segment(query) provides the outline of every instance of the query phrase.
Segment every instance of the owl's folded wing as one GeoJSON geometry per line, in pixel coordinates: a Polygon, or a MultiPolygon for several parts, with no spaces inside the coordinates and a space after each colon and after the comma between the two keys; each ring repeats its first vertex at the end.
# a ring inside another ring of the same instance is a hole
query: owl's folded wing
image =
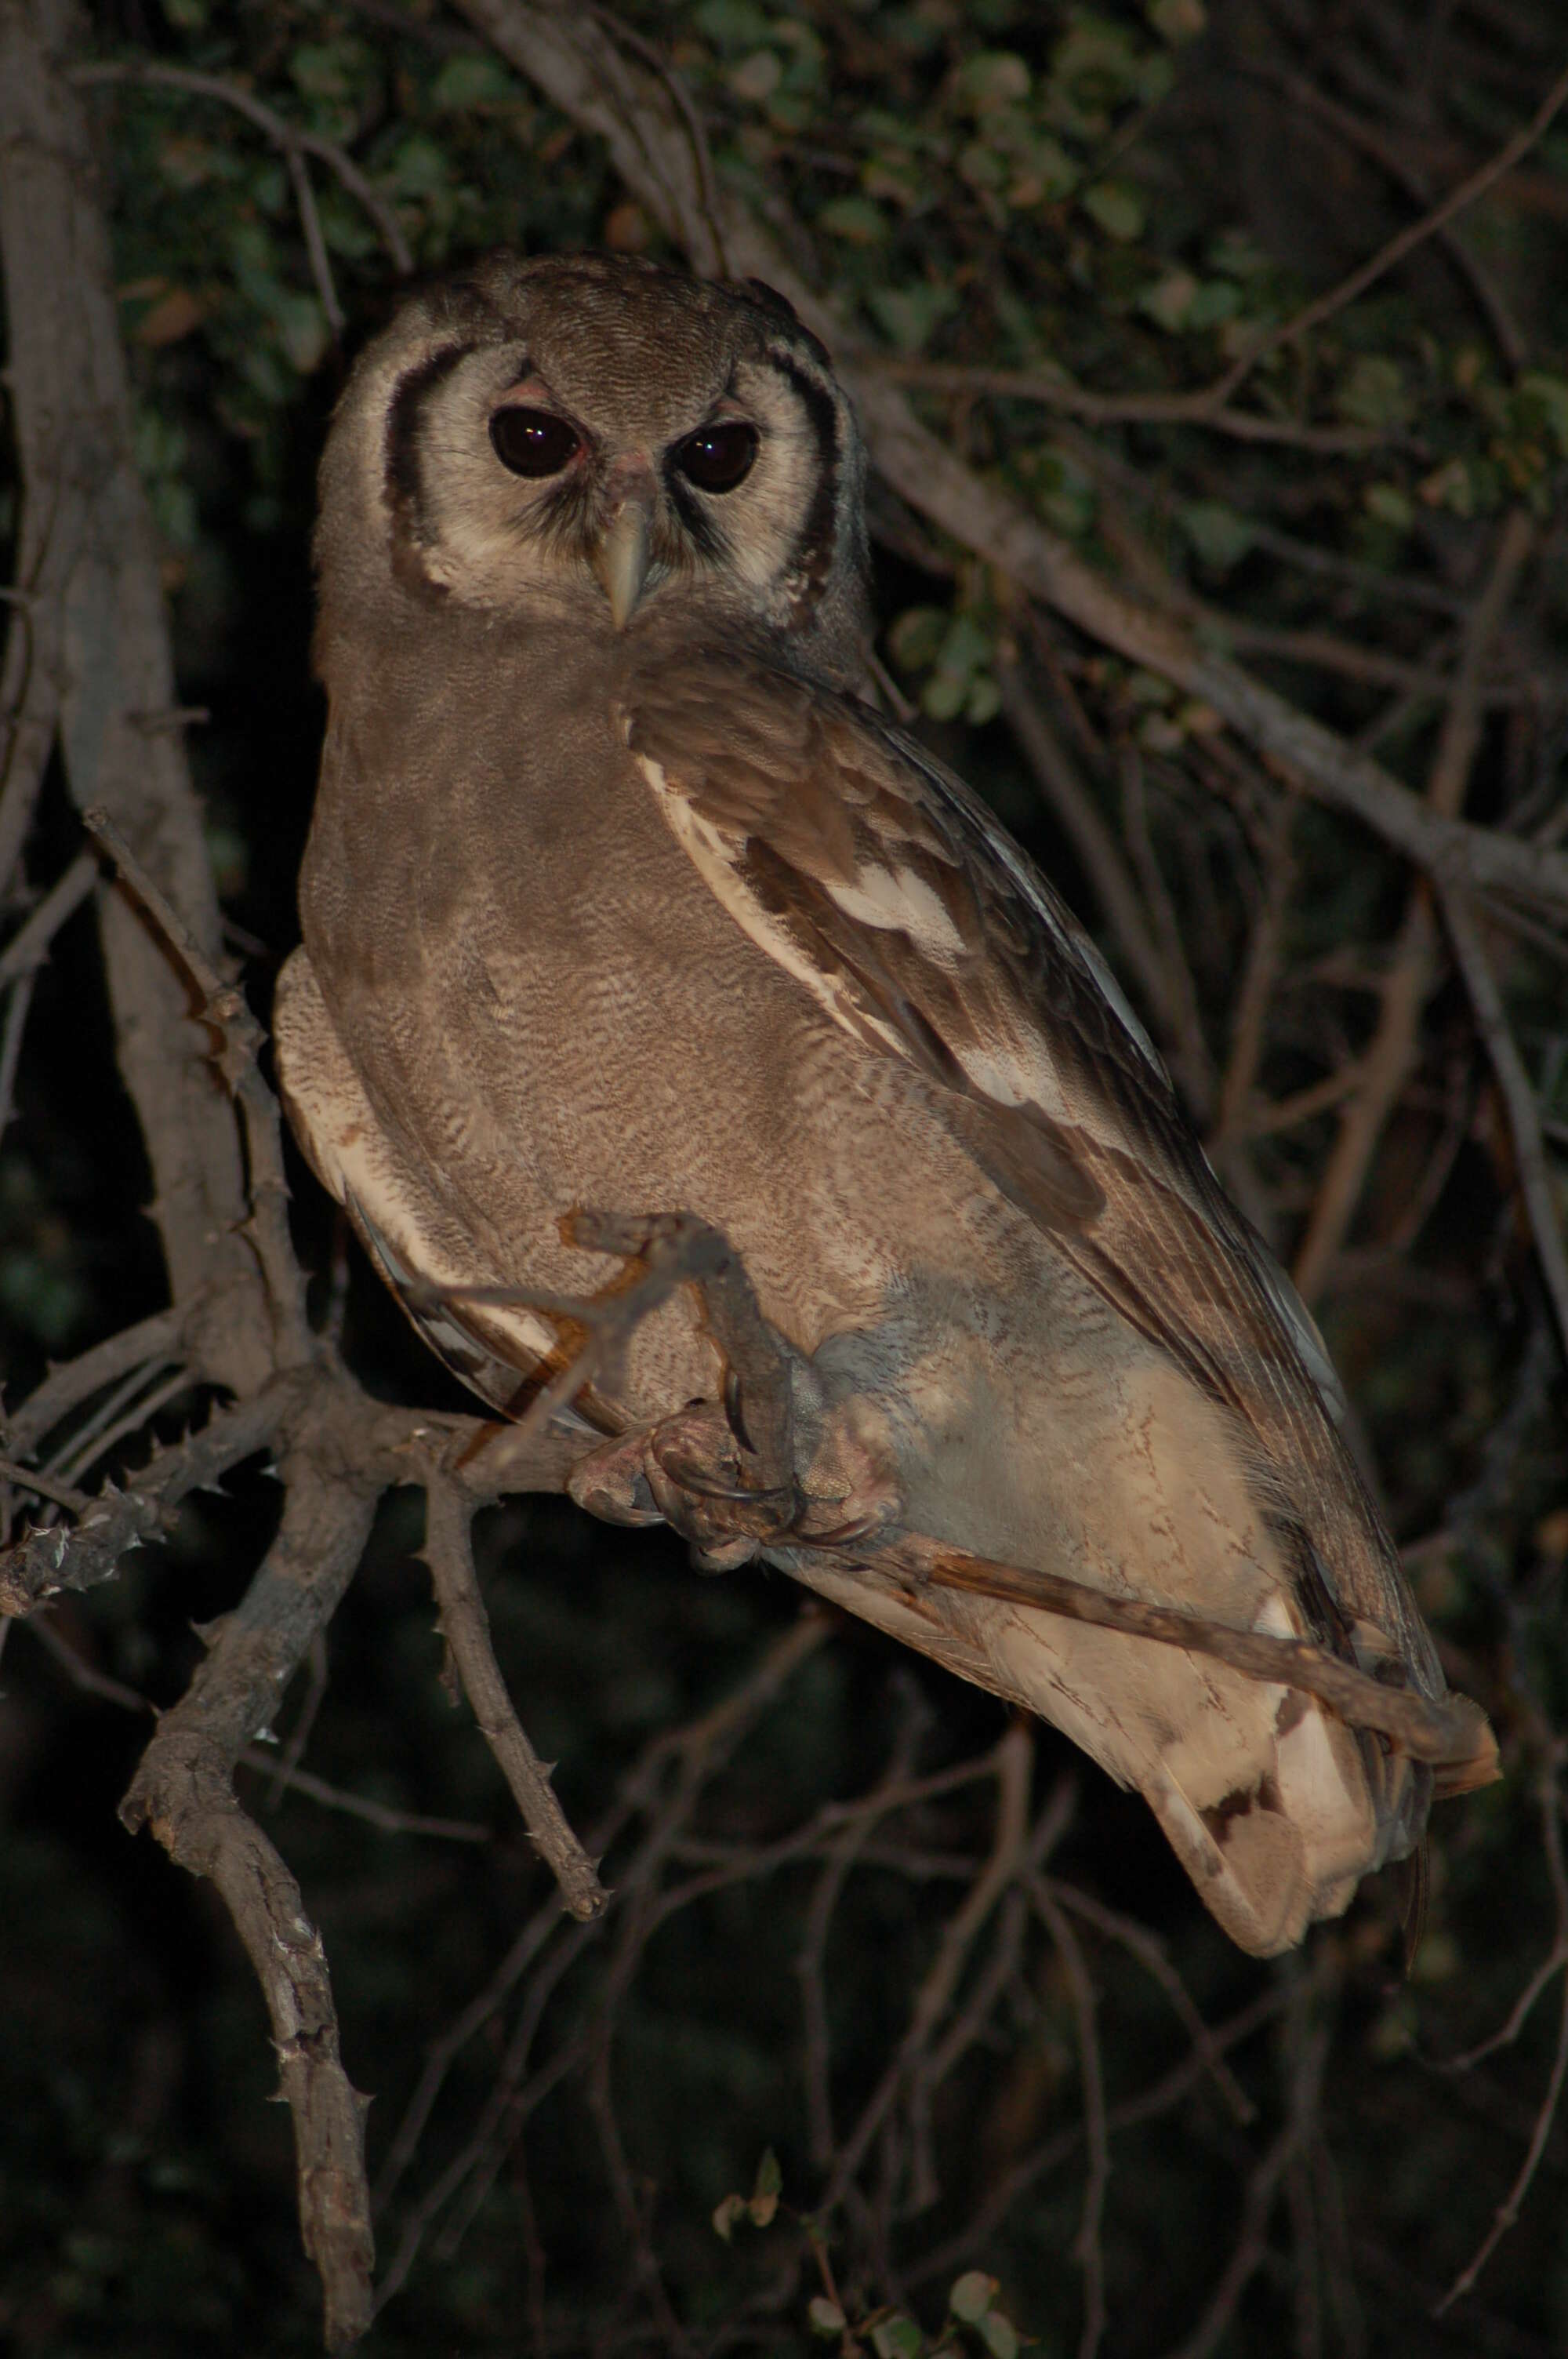
{"type": "Polygon", "coordinates": [[[1227,1200],[1181,1113],[1166,1070],[1094,947],[1053,890],[965,785],[868,709],[745,658],[703,655],[629,676],[621,713],[627,742],[678,842],[734,920],[872,1055],[899,1060],[923,1076],[946,1124],[993,1184],[1034,1219],[1102,1297],[1256,1437],[1260,1465],[1292,1473],[1282,1493],[1313,1498],[1314,1537],[1294,1549],[1311,1625],[1332,1644],[1360,1624],[1389,1634],[1421,1686],[1441,1691],[1441,1674],[1386,1542],[1367,1547],[1376,1526],[1334,1425],[1344,1399],[1314,1325],[1271,1255],[1227,1200]]]}

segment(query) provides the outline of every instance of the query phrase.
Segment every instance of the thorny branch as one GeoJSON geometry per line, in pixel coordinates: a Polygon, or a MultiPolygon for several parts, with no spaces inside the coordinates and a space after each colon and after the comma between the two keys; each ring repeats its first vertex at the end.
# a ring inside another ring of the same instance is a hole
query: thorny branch
{"type": "Polygon", "coordinates": [[[472,1510],[450,1482],[435,1473],[427,1479],[427,1528],[426,1555],[440,1607],[442,1631],[479,1725],[508,1782],[535,1845],[549,1865],[570,1912],[579,1919],[591,1919],[604,1908],[607,1897],[590,1861],[568,1826],[551,1786],[549,1767],[539,1762],[514,1711],[491,1647],[487,1617],[474,1567],[469,1527],[472,1510]]]}

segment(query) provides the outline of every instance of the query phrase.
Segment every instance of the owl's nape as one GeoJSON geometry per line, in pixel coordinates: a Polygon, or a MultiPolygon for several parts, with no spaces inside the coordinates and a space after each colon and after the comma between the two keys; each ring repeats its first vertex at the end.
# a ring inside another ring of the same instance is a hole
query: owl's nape
{"type": "MultiPolygon", "coordinates": [[[[590,1294],[606,1274],[562,1226],[576,1210],[692,1212],[731,1239],[793,1370],[795,1521],[759,1541],[766,1560],[976,1683],[1047,1717],[1148,1802],[1216,1918],[1248,1950],[1273,1952],[1346,1906],[1359,1877],[1419,1844],[1433,1778],[1312,1699],[1151,1642],[1054,1618],[1010,1587],[919,1593],[877,1574],[876,1549],[902,1533],[1008,1566],[1334,1650],[1356,1668],[1441,1699],[1444,1678],[1391,1546],[1336,1425],[1343,1403],[1311,1318],[1206,1166],[1157,1054],[1090,940],[976,795],[856,698],[866,630],[863,452],[824,351],[765,290],[708,285],[634,259],[497,257],[413,300],[352,373],[322,462],[318,656],[330,707],[319,794],[300,887],[305,943],[283,973],[276,1017],[280,1079],[307,1151],[394,1288],[412,1305],[455,1287],[470,1306],[421,1322],[433,1348],[504,1415],[569,1347],[538,1301],[590,1294]],[[863,1530],[863,1563],[822,1538],[863,1530]]],[[[685,1295],[636,1329],[611,1408],[627,1448],[594,1479],[679,1516],[658,1439],[693,1405],[724,1402],[726,1365],[685,1295]]],[[[1439,1793],[1485,1780],[1494,1756],[1485,1726],[1436,1772],[1439,1793]]]]}
{"type": "Polygon", "coordinates": [[[852,416],[820,349],[781,300],[753,288],[716,288],[646,264],[588,256],[531,264],[499,255],[407,308],[361,363],[344,396],[325,468],[318,554],[325,627],[373,591],[379,606],[437,602],[496,619],[550,610],[624,629],[643,608],[676,599],[685,613],[787,636],[803,668],[846,684],[860,679],[865,626],[861,449],[852,416]]]}

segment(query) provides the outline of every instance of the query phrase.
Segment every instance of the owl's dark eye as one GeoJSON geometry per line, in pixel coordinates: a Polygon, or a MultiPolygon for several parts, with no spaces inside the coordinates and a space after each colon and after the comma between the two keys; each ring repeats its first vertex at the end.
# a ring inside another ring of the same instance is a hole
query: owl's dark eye
{"type": "Polygon", "coordinates": [[[737,487],[751,471],[760,445],[756,429],[745,421],[732,420],[702,429],[681,442],[672,454],[675,466],[696,486],[709,493],[724,494],[737,487]]]}
{"type": "Polygon", "coordinates": [[[576,429],[561,418],[544,410],[514,405],[496,409],[490,420],[490,438],[497,457],[509,471],[526,479],[545,478],[560,473],[581,449],[581,440],[576,429]]]}

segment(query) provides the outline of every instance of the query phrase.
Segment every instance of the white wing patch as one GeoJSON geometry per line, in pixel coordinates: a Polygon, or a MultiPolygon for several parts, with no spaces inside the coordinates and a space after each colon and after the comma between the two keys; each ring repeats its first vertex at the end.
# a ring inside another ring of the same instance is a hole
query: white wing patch
{"type": "MultiPolygon", "coordinates": [[[[764,907],[747,884],[742,866],[744,833],[723,829],[697,810],[686,791],[655,758],[633,750],[633,758],[656,796],[665,821],[712,893],[752,940],[810,994],[832,1019],[863,1046],[883,1049],[903,1062],[910,1058],[910,1044],[894,1025],[883,1020],[871,1000],[821,967],[784,921],[764,907]]],[[[951,968],[973,954],[935,891],[912,871],[869,863],[859,869],[853,886],[829,876],[819,879],[823,889],[849,919],[875,930],[902,930],[933,964],[951,968]]],[[[1073,1117],[1045,1045],[1032,1034],[999,1027],[989,1039],[950,1044],[972,1090],[1000,1108],[1030,1108],[1052,1120],[1068,1122],[1073,1117]]],[[[1061,932],[1048,910],[1041,910],[1042,919],[1061,932]]]]}
{"type": "Polygon", "coordinates": [[[855,921],[878,929],[899,929],[907,933],[927,957],[939,964],[953,965],[966,953],[967,944],[937,894],[921,878],[907,871],[893,872],[878,864],[860,867],[852,885],[827,879],[826,887],[838,906],[855,921]]]}
{"type": "Polygon", "coordinates": [[[894,1055],[903,1053],[896,1033],[855,1004],[852,1007],[842,992],[747,887],[739,867],[740,843],[696,810],[687,794],[670,785],[664,765],[635,751],[633,756],[656,797],[667,825],[716,898],[753,943],[806,989],[833,1021],[862,1040],[873,1032],[894,1055]]]}

